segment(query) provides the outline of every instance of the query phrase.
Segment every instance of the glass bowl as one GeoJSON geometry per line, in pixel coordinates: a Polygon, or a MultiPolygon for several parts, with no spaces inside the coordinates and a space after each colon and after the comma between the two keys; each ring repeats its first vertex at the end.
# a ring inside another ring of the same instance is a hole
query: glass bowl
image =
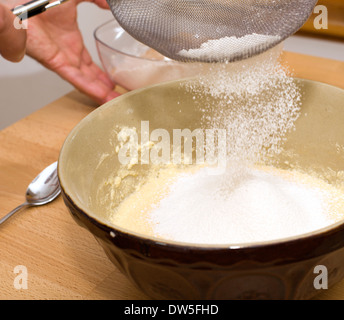
{"type": "Polygon", "coordinates": [[[99,56],[104,69],[114,83],[128,90],[132,90],[163,82],[171,80],[177,80],[197,75],[200,70],[200,63],[185,63],[174,61],[163,56],[152,49],[136,40],[132,37],[120,26],[116,20],[111,20],[96,28],[94,35],[99,56]]]}

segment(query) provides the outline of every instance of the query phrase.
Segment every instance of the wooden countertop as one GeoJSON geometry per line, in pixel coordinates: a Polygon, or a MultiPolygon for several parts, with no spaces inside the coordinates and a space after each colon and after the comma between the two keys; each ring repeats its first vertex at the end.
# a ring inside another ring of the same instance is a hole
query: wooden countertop
{"type": "MultiPolygon", "coordinates": [[[[0,299],[148,299],[135,288],[115,267],[104,254],[102,249],[90,233],[76,224],[65,207],[61,197],[54,202],[42,207],[28,209],[17,214],[0,227],[0,299]],[[16,266],[25,266],[28,274],[28,288],[19,290],[14,287],[14,279],[19,275],[14,272],[16,266]]],[[[0,216],[4,215],[23,202],[27,186],[42,169],[58,159],[59,152],[65,139],[73,127],[96,107],[88,98],[76,92],[72,92],[0,132],[0,216]]],[[[335,61],[285,52],[283,58],[294,72],[294,76],[316,80],[344,88],[344,62],[335,61]]],[[[321,293],[316,299],[344,299],[344,281],[331,289],[321,293]]]]}

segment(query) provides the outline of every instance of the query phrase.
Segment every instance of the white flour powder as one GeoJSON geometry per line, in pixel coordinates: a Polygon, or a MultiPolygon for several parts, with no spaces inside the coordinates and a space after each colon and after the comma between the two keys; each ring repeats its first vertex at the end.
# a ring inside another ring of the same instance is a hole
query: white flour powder
{"type": "Polygon", "coordinates": [[[215,244],[231,244],[263,241],[283,238],[302,234],[319,229],[334,222],[328,218],[326,199],[330,198],[331,193],[324,188],[324,183],[295,173],[286,178],[277,171],[273,172],[254,169],[247,170],[233,188],[222,190],[227,178],[231,179],[231,175],[227,176],[209,176],[206,169],[200,169],[197,173],[187,174],[181,174],[176,181],[171,184],[169,192],[148,215],[153,227],[156,236],[174,240],[194,243],[215,244]],[[302,183],[302,179],[307,181],[302,183]]]}

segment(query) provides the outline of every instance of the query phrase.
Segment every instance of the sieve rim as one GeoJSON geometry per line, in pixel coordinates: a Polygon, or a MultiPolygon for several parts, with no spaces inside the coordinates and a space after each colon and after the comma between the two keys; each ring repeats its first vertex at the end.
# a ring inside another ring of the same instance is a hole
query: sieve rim
{"type": "MultiPolygon", "coordinates": [[[[138,41],[151,48],[158,52],[164,56],[169,58],[176,62],[187,63],[195,62],[196,63],[229,63],[244,60],[261,54],[269,50],[283,42],[291,36],[298,32],[311,16],[318,0],[308,0],[307,5],[302,12],[302,19],[298,19],[298,23],[294,23],[287,33],[282,34],[278,34],[279,38],[278,40],[274,41],[267,45],[257,45],[252,49],[244,50],[237,54],[232,54],[224,58],[208,57],[201,56],[199,57],[186,57],[182,55],[179,55],[178,51],[172,50],[161,45],[161,38],[159,42],[155,40],[152,42],[150,38],[147,42],[147,37],[143,37],[141,31],[133,31],[132,28],[128,27],[127,22],[119,12],[116,12],[112,5],[117,4],[115,0],[107,0],[110,6],[110,9],[116,21],[125,32],[138,41]],[[151,44],[148,46],[145,42],[151,44]]],[[[185,50],[198,49],[198,47],[194,48],[190,46],[188,48],[184,48],[185,50]]],[[[217,38],[211,38],[207,40],[218,40],[222,37],[217,38]]],[[[263,35],[276,35],[264,32],[263,35]]],[[[227,34],[227,37],[232,36],[227,34]]]]}

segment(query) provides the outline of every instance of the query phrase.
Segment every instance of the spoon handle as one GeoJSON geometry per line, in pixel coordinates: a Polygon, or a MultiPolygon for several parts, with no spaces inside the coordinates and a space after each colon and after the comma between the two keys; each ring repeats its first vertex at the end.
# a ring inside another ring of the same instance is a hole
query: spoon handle
{"type": "Polygon", "coordinates": [[[24,203],[20,205],[16,208],[14,209],[2,218],[0,220],[0,226],[3,223],[13,215],[20,210],[26,207],[32,206],[30,204],[26,202],[27,203],[24,203]]]}

